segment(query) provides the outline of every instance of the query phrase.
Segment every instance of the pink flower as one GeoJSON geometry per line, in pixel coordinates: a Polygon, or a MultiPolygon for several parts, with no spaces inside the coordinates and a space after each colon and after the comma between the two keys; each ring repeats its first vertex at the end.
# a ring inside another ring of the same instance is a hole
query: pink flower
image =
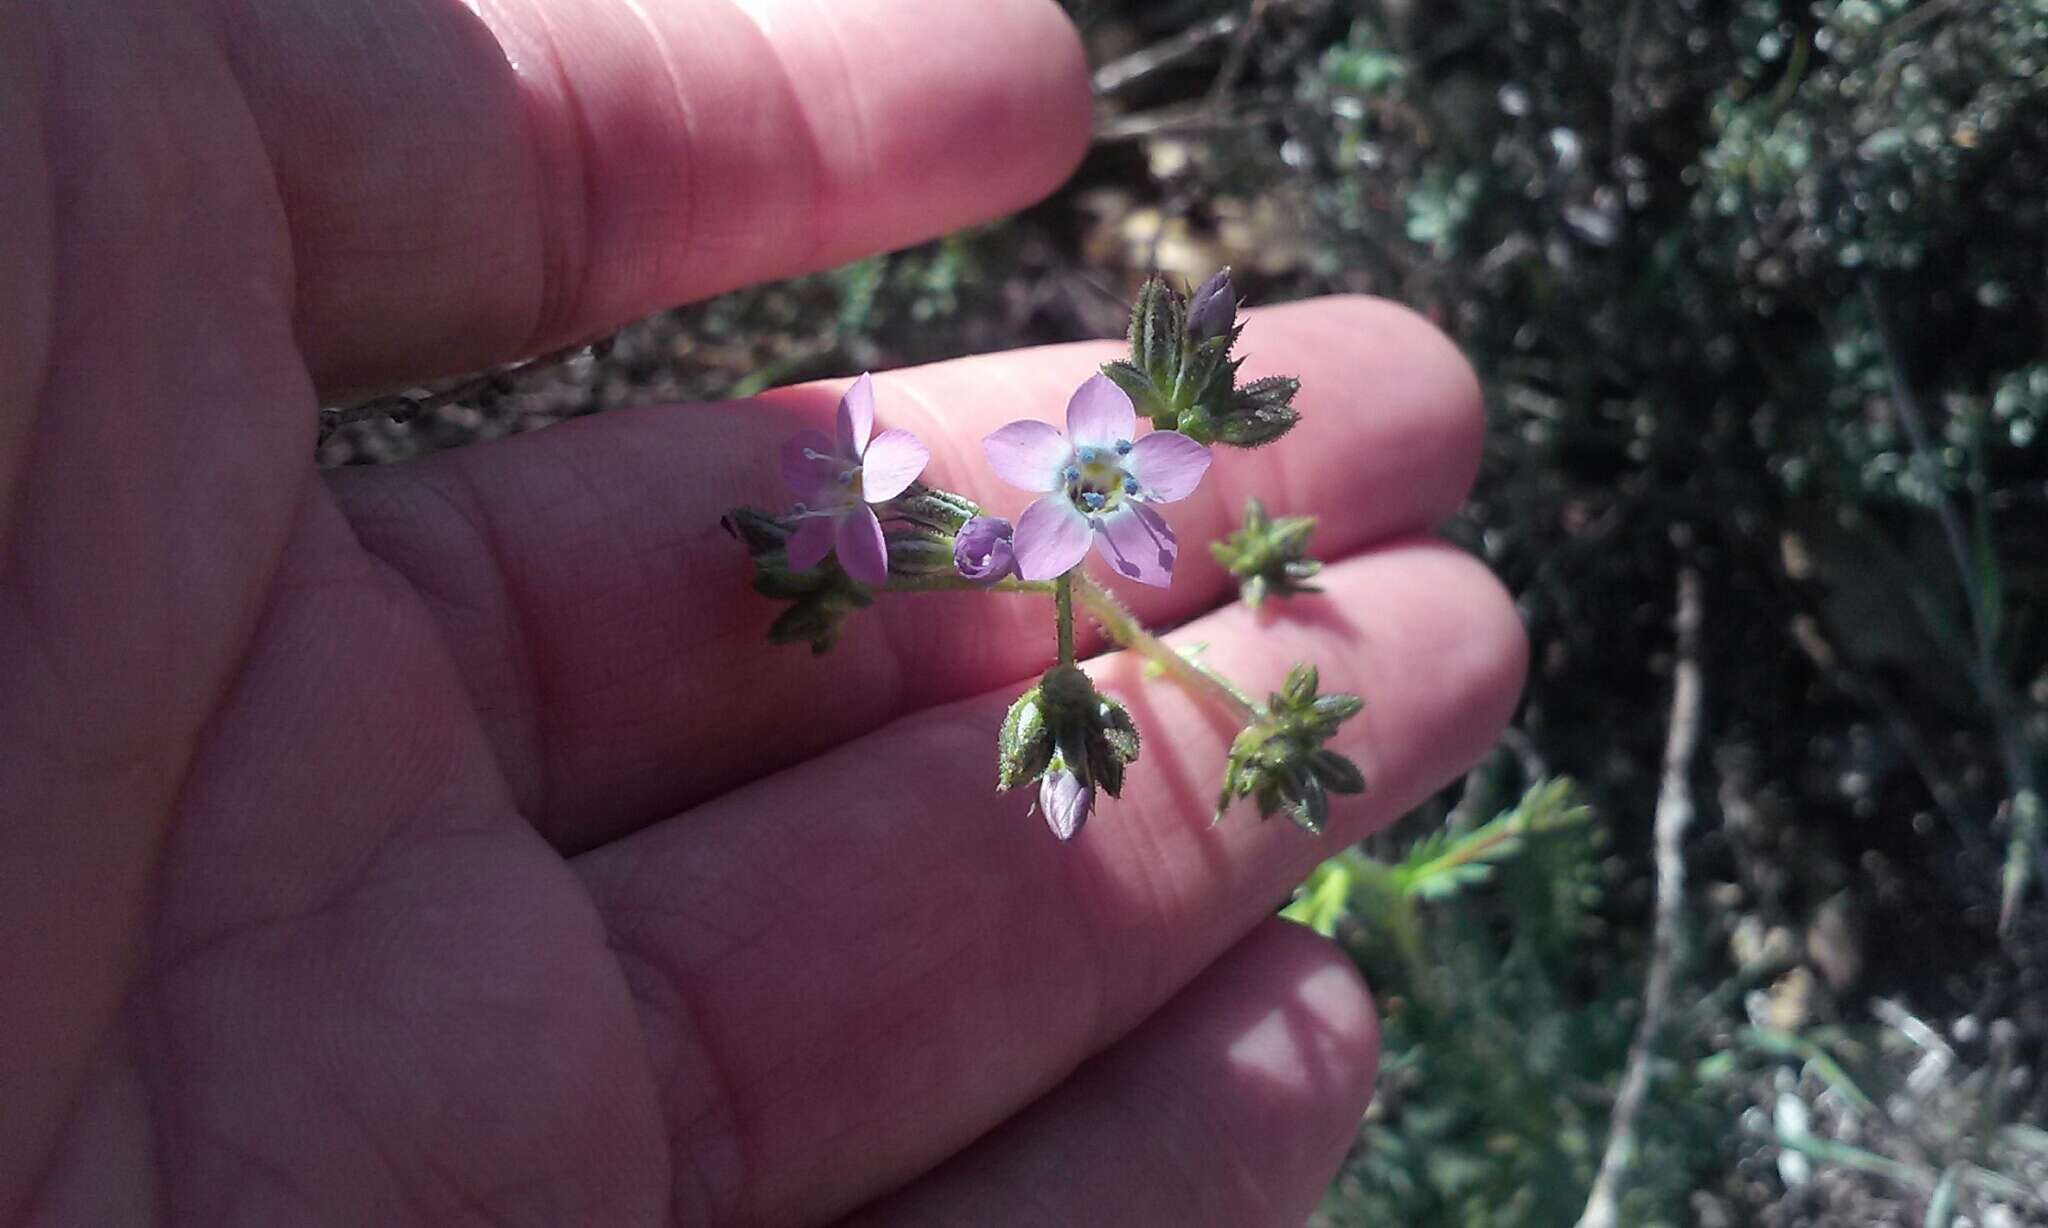
{"type": "Polygon", "coordinates": [[[873,436],[874,400],[871,376],[863,374],[849,389],[838,405],[835,440],[811,429],[799,433],[783,446],[781,460],[784,479],[797,498],[801,522],[786,544],[788,559],[792,571],[810,571],[835,549],[841,566],[852,579],[874,587],[886,583],[888,575],[886,547],[880,523],[870,505],[884,503],[902,493],[922,472],[931,457],[925,445],[910,432],[895,428],[873,436]]]}
{"type": "Polygon", "coordinates": [[[1129,397],[1106,377],[1097,374],[1082,385],[1069,402],[1065,434],[1047,423],[1025,420],[1010,423],[985,438],[984,449],[991,466],[1003,480],[1026,491],[1047,492],[1025,510],[1015,526],[1014,547],[1020,575],[1027,580],[1052,580],[1082,562],[1091,543],[1119,574],[1153,586],[1167,586],[1177,555],[1177,540],[1166,522],[1150,505],[1182,500],[1194,491],[1212,459],[1209,449],[1177,431],[1155,431],[1135,440],[1137,417],[1129,397]]]}

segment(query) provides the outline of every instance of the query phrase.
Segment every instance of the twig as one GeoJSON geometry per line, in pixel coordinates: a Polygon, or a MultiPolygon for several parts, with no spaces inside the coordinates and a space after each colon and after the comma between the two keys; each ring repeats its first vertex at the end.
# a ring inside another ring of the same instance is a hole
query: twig
{"type": "Polygon", "coordinates": [[[1895,19],[1879,31],[1880,37],[1887,40],[1894,39],[1940,17],[1957,6],[1957,0],[1928,0],[1917,8],[1895,19]]]}
{"type": "Polygon", "coordinates": [[[1207,102],[1208,107],[1213,113],[1221,114],[1226,110],[1232,94],[1245,69],[1258,28],[1268,6],[1270,0],[1250,0],[1246,14],[1226,55],[1224,63],[1210,89],[1207,102]]]}
{"type": "Polygon", "coordinates": [[[1624,18],[1617,55],[1616,76],[1611,92],[1610,143],[1610,167],[1617,179],[1621,179],[1628,152],[1629,126],[1633,118],[1635,94],[1633,80],[1635,49],[1642,18],[1642,0],[1630,0],[1624,18]]]}
{"type": "Polygon", "coordinates": [[[1868,278],[1862,285],[1886,362],[1895,415],[1909,439],[1918,476],[1926,486],[1967,602],[1976,654],[1973,666],[1982,699],[1990,713],[2006,770],[2014,831],[2006,871],[1999,925],[2000,933],[2010,933],[2019,900],[2026,890],[2030,857],[2042,863],[2035,874],[2048,879],[2048,844],[2027,848],[2039,838],[2041,799],[2024,733],[2018,726],[2015,701],[1997,662],[1996,617],[1974,567],[1961,518],[1941,487],[1927,422],[1900,359],[1889,309],[1875,278],[1868,278]]]}
{"type": "Polygon", "coordinates": [[[1673,698],[1654,820],[1657,889],[1651,961],[1644,991],[1644,1006],[1617,1095],[1603,1159],[1578,1228],[1614,1228],[1620,1183],[1633,1158],[1636,1119],[1649,1090],[1652,1050],[1667,1013],[1678,948],[1685,882],[1682,841],[1695,813],[1689,777],[1699,737],[1703,684],[1699,655],[1699,632],[1702,619],[1701,584],[1697,570],[1688,563],[1679,571],[1675,625],[1677,645],[1673,698]]]}
{"type": "Polygon", "coordinates": [[[1265,122],[1281,113],[1281,109],[1273,106],[1242,111],[1226,115],[1214,113],[1205,102],[1163,107],[1126,116],[1109,117],[1098,120],[1093,137],[1094,143],[1101,144],[1158,136],[1183,135],[1228,130],[1265,122]]]}
{"type": "Polygon", "coordinates": [[[1241,15],[1229,13],[1200,24],[1103,65],[1093,74],[1092,85],[1095,95],[1102,96],[1113,94],[1153,74],[1173,67],[1193,57],[1212,43],[1236,33],[1243,21],[1241,15]]]}

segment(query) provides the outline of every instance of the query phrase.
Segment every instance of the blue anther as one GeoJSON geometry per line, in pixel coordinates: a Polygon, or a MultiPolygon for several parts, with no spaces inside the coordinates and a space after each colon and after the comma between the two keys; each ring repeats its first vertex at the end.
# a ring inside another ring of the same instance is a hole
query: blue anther
{"type": "Polygon", "coordinates": [[[1098,449],[1092,446],[1083,446],[1077,450],[1078,459],[1084,464],[1091,464],[1095,462],[1098,456],[1098,449]]]}
{"type": "Polygon", "coordinates": [[[1069,465],[1062,472],[1062,477],[1064,481],[1070,483],[1078,481],[1081,475],[1079,470],[1076,466],[1069,465]]]}
{"type": "Polygon", "coordinates": [[[1132,450],[1133,446],[1132,442],[1128,440],[1119,440],[1114,447],[1119,455],[1126,455],[1132,450]]]}
{"type": "Polygon", "coordinates": [[[1124,478],[1123,489],[1126,494],[1136,495],[1139,490],[1139,484],[1136,478],[1128,475],[1124,478]]]}
{"type": "Polygon", "coordinates": [[[1091,491],[1083,494],[1082,499],[1090,510],[1100,510],[1104,505],[1106,500],[1104,495],[1091,491]]]}

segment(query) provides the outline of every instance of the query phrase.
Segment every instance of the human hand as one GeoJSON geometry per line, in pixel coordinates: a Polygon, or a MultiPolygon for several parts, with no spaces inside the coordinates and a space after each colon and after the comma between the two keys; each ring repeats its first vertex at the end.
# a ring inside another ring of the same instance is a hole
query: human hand
{"type": "MultiPolygon", "coordinates": [[[[1501,590],[1471,561],[1418,535],[1456,506],[1475,467],[1480,414],[1470,373],[1437,334],[1394,307],[1337,301],[1256,312],[1245,340],[1256,366],[1302,374],[1305,428],[1284,446],[1229,460],[1175,523],[1191,542],[1223,532],[1248,488],[1321,513],[1326,595],[1263,621],[1226,607],[1186,629],[1243,678],[1269,680],[1299,657],[1369,702],[1342,742],[1375,784],[1321,842],[1241,813],[1211,828],[1207,806],[1229,729],[1114,657],[1094,668],[1140,711],[1148,749],[1123,798],[1068,847],[991,788],[990,739],[1008,698],[1051,654],[1041,618],[939,596],[868,611],[826,659],[771,646],[719,511],[779,491],[774,448],[795,427],[829,421],[837,389],[796,389],[734,406],[626,411],[409,465],[321,476],[309,461],[321,399],[537,353],[670,302],[891,247],[1017,206],[1058,182],[1085,142],[1090,98],[1071,30],[1044,0],[891,0],[852,7],[785,0],[27,0],[0,9],[0,562],[0,1219],[52,1224],[751,1223],[1298,1223],[1353,1134],[1374,1070],[1372,1005],[1340,954],[1266,916],[1306,867],[1447,781],[1491,742],[1519,687],[1523,642],[1501,590]]],[[[1112,347],[1076,345],[881,376],[882,413],[932,445],[936,480],[964,482],[988,428],[1052,410],[1112,347]]],[[[1173,589],[1132,595],[1153,621],[1193,618],[1230,596],[1226,580],[1194,549],[1173,589]]]]}

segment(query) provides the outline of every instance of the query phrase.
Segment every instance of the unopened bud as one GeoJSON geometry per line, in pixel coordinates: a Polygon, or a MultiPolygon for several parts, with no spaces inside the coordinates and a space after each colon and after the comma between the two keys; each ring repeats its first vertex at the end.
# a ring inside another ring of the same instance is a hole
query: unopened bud
{"type": "Polygon", "coordinates": [[[1186,333],[1190,344],[1197,344],[1230,335],[1234,328],[1238,303],[1230,269],[1226,266],[1197,289],[1187,310],[1186,333]]]}

